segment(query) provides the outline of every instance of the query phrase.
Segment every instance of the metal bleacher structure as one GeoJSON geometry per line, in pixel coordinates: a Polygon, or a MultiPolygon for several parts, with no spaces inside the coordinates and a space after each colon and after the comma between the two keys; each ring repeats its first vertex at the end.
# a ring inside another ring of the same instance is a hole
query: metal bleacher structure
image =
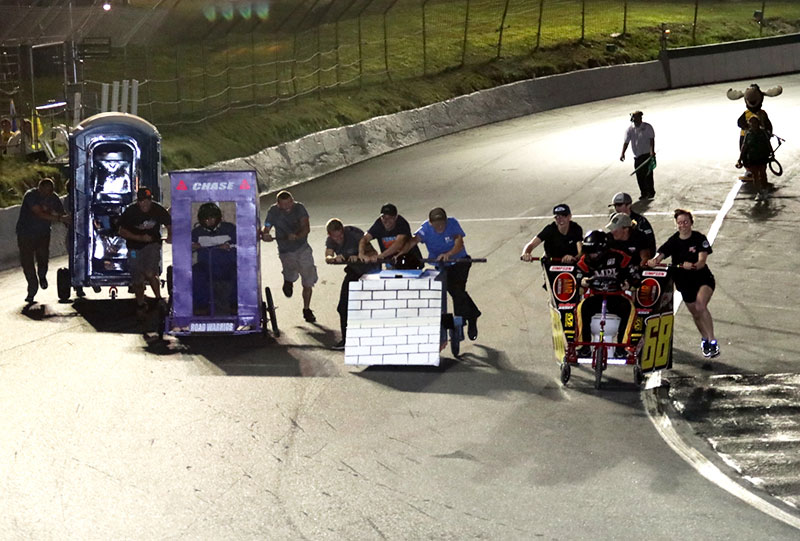
{"type": "Polygon", "coordinates": [[[106,53],[110,48],[145,43],[158,32],[167,14],[180,0],[159,0],[138,6],[130,4],[130,0],[110,0],[112,10],[103,9],[104,0],[0,0],[0,108],[0,115],[16,115],[15,121],[30,117],[36,108],[47,130],[57,127],[63,132],[64,126],[77,123],[81,115],[80,94],[66,92],[68,85],[77,85],[80,73],[76,67],[82,58],[106,53]],[[63,78],[68,102],[60,108],[34,90],[37,78],[44,75],[63,78]]]}

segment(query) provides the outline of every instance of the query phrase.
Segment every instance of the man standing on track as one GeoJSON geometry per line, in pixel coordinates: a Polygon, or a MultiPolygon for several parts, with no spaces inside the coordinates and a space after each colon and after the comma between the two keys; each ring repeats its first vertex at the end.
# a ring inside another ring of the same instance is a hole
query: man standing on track
{"type": "Polygon", "coordinates": [[[624,161],[627,148],[630,143],[634,157],[634,166],[639,187],[641,199],[649,199],[654,197],[656,193],[654,187],[653,170],[655,163],[654,129],[650,124],[642,121],[643,113],[638,110],[630,114],[631,123],[626,132],[625,138],[620,157],[620,161],[624,161]]]}

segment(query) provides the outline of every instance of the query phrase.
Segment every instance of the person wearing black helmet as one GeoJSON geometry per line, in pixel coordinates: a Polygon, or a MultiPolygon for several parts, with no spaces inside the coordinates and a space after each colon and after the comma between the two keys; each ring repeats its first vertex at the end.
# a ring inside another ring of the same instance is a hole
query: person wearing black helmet
{"type": "MultiPolygon", "coordinates": [[[[616,342],[626,343],[634,320],[635,308],[630,298],[624,294],[625,287],[638,281],[638,276],[631,265],[631,258],[626,254],[610,247],[606,233],[601,230],[592,230],[583,238],[583,254],[577,262],[578,276],[582,286],[592,291],[608,293],[608,295],[588,295],[577,306],[578,335],[581,342],[591,342],[591,317],[601,311],[602,300],[607,299],[607,311],[620,317],[620,323],[616,342]]],[[[578,357],[588,357],[591,349],[587,346],[582,346],[578,351],[578,357]]],[[[627,354],[622,348],[618,348],[615,357],[623,357],[627,354]]]]}
{"type": "Polygon", "coordinates": [[[206,202],[199,207],[197,216],[198,222],[191,232],[192,250],[196,255],[196,262],[192,268],[193,302],[193,312],[197,315],[205,315],[210,313],[212,295],[214,300],[214,315],[228,315],[237,313],[236,264],[236,226],[232,223],[224,221],[220,207],[215,202],[206,202]]]}

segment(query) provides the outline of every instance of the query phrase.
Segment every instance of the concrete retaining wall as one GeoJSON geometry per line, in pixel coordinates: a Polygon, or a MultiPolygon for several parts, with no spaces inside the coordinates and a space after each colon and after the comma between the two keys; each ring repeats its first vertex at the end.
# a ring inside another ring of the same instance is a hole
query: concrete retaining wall
{"type": "Polygon", "coordinates": [[[800,34],[790,35],[714,45],[666,50],[662,55],[671,88],[685,87],[727,81],[761,77],[800,71],[800,34]]]}
{"type": "MultiPolygon", "coordinates": [[[[267,148],[251,156],[224,161],[208,166],[208,170],[233,170],[252,169],[257,171],[260,193],[271,192],[294,185],[403,147],[478,126],[566,106],[644,92],[800,71],[800,34],[788,36],[665,51],[660,61],[597,68],[518,82],[474,93],[417,109],[374,118],[354,125],[318,132],[290,142],[267,148]]],[[[0,270],[18,264],[14,227],[20,207],[0,209],[0,270]]],[[[64,255],[63,228],[55,225],[51,250],[53,256],[64,255]]],[[[168,176],[161,177],[164,202],[169,205],[168,176]]]]}

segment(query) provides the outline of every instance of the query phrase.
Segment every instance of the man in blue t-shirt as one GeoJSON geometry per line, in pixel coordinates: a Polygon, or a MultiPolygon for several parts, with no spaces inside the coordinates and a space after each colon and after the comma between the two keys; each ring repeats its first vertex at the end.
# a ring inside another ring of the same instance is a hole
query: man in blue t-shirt
{"type": "Polygon", "coordinates": [[[454,314],[463,317],[468,323],[468,337],[474,341],[478,336],[477,318],[482,314],[466,290],[466,285],[471,265],[470,261],[447,262],[456,259],[461,260],[470,259],[465,248],[463,239],[465,234],[459,223],[455,218],[447,216],[443,208],[437,207],[430,211],[429,218],[415,233],[408,245],[410,249],[415,248],[418,243],[425,244],[429,254],[429,258],[438,260],[446,274],[447,290],[453,300],[454,314]]]}
{"type": "Polygon", "coordinates": [[[27,283],[27,295],[24,301],[29,304],[34,303],[34,297],[40,287],[45,290],[48,286],[46,275],[48,270],[51,223],[56,222],[69,223],[70,219],[66,213],[58,196],[54,194],[54,184],[51,178],[45,178],[39,181],[37,188],[32,188],[25,193],[20,209],[20,213],[16,226],[16,231],[21,264],[27,283]]]}

